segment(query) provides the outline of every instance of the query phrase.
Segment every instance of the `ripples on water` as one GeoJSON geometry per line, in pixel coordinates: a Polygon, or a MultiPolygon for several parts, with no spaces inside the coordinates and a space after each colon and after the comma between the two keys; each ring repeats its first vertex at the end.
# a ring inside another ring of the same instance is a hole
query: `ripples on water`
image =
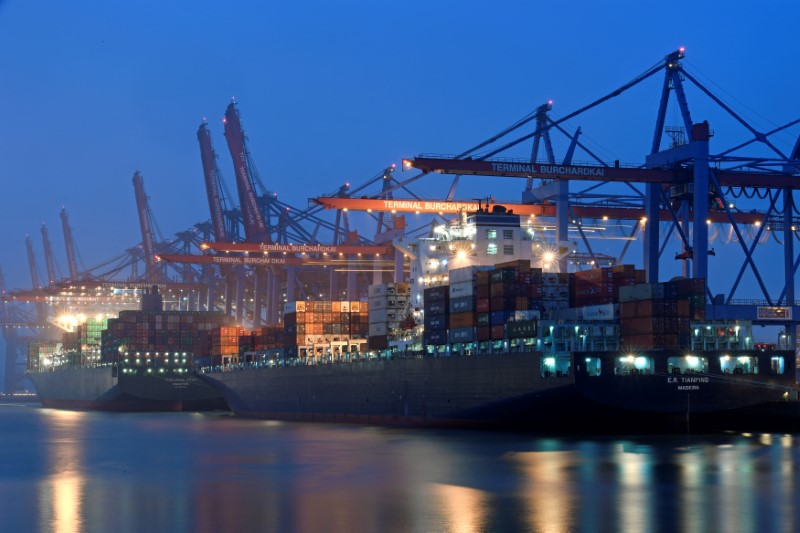
{"type": "Polygon", "coordinates": [[[408,430],[317,424],[295,424],[242,420],[223,415],[183,414],[108,414],[48,410],[32,406],[0,405],[0,531],[109,532],[329,531],[368,532],[441,531],[445,532],[510,531],[799,531],[800,435],[747,435],[597,438],[550,438],[532,435],[452,431],[408,430]]]}

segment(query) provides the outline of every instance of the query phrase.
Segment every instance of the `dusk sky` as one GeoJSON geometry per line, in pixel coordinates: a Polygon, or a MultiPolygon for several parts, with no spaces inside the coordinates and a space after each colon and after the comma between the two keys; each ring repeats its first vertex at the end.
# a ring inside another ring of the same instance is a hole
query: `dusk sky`
{"type": "MultiPolygon", "coordinates": [[[[308,197],[335,191],[342,182],[361,183],[402,158],[421,153],[456,154],[482,141],[553,98],[552,118],[563,116],[626,83],[681,46],[687,47],[685,67],[759,128],[766,130],[800,117],[798,51],[795,36],[800,7],[794,2],[470,2],[257,2],[144,2],[0,0],[0,175],[3,203],[0,213],[0,263],[10,288],[31,286],[23,241],[26,234],[33,236],[41,278],[45,275],[40,226],[47,224],[62,276],[68,274],[58,211],[66,206],[84,267],[92,267],[141,241],[131,178],[140,169],[156,220],[165,238],[209,218],[196,134],[200,122],[207,117],[223,174],[234,191],[232,164],[223,138],[221,118],[232,96],[237,100],[252,155],[264,184],[290,204],[305,208],[308,197]]],[[[652,140],[662,74],[568,124],[571,131],[580,125],[586,142],[608,161],[641,164],[652,140]]],[[[712,153],[748,139],[749,135],[694,89],[689,104],[695,121],[709,120],[714,131],[712,153]]],[[[463,178],[461,199],[494,194],[498,200],[519,201],[524,180],[463,178]]],[[[413,186],[418,195],[432,199],[444,197],[451,179],[432,175],[413,186]]],[[[800,130],[795,127],[774,140],[781,149],[789,153],[800,130]]],[[[528,142],[507,156],[530,156],[528,142]]],[[[641,264],[641,249],[638,245],[626,257],[641,264]]],[[[564,156],[565,142],[556,141],[556,158],[564,156]]],[[[667,123],[680,123],[673,110],[667,123]]]]}

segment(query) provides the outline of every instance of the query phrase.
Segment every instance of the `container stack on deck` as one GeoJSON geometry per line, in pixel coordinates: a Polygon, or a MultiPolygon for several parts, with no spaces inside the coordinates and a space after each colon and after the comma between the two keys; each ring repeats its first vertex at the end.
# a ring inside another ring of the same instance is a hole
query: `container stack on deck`
{"type": "Polygon", "coordinates": [[[450,311],[449,285],[438,285],[440,286],[429,287],[424,289],[424,322],[423,343],[428,346],[441,346],[448,344],[448,330],[450,311]]]}
{"type": "Polygon", "coordinates": [[[476,276],[478,272],[487,270],[492,267],[472,266],[449,270],[449,340],[451,344],[472,342],[476,340],[476,333],[475,329],[477,313],[476,309],[477,295],[477,285],[476,276]]]}
{"type": "Polygon", "coordinates": [[[705,320],[705,305],[704,301],[705,283],[703,279],[683,279],[670,282],[625,286],[620,289],[620,333],[623,345],[628,348],[647,349],[673,348],[677,346],[688,346],[691,341],[691,320],[705,320]]]}
{"type": "MultiPolygon", "coordinates": [[[[215,366],[239,363],[239,354],[245,352],[242,350],[243,338],[251,336],[250,330],[236,326],[223,326],[212,331],[210,336],[211,342],[211,364],[215,366]]],[[[246,344],[245,349],[251,349],[246,344]]]]}
{"type": "Polygon", "coordinates": [[[39,371],[46,370],[54,365],[54,359],[62,348],[63,344],[53,341],[31,341],[28,343],[27,366],[27,371],[39,371]]]}
{"type": "Polygon", "coordinates": [[[407,308],[410,295],[410,285],[406,283],[383,283],[370,286],[368,290],[368,317],[369,322],[368,331],[368,347],[372,350],[387,349],[390,332],[395,329],[399,328],[403,313],[407,308]]]}
{"type": "Polygon", "coordinates": [[[219,312],[138,311],[120,311],[118,319],[108,319],[106,330],[102,332],[102,360],[109,362],[116,361],[119,357],[121,348],[124,352],[154,352],[161,353],[175,351],[192,353],[196,359],[211,356],[210,336],[212,331],[231,323],[232,319],[219,312]]]}
{"type": "Polygon", "coordinates": [[[621,265],[619,266],[598,268],[574,273],[574,281],[571,286],[570,297],[570,306],[575,308],[610,304],[619,302],[619,293],[620,287],[644,283],[645,279],[645,270],[635,270],[634,265],[621,265]]]}
{"type": "Polygon", "coordinates": [[[78,324],[77,328],[78,340],[82,351],[86,351],[90,349],[94,349],[99,350],[101,343],[102,335],[102,331],[107,329],[107,319],[102,319],[88,318],[85,323],[78,324]]]}
{"type": "Polygon", "coordinates": [[[270,325],[268,326],[264,326],[253,331],[253,347],[255,351],[264,351],[269,350],[282,349],[284,345],[284,325],[270,325]]]}
{"type": "MultiPolygon", "coordinates": [[[[508,263],[498,264],[489,274],[489,283],[490,339],[497,340],[507,338],[506,324],[513,322],[532,319],[531,304],[538,308],[538,302],[530,299],[532,276],[532,271],[529,261],[520,260],[508,263]]],[[[539,270],[534,269],[538,276],[539,270]]]]}
{"type": "Polygon", "coordinates": [[[285,304],[284,309],[283,344],[286,356],[290,358],[316,354],[322,356],[327,355],[333,343],[339,343],[354,338],[362,338],[366,325],[368,307],[366,303],[358,301],[298,301],[285,304]]]}
{"type": "Polygon", "coordinates": [[[556,318],[559,312],[568,309],[570,305],[570,275],[567,273],[559,273],[545,272],[541,274],[542,283],[541,308],[541,318],[546,319],[556,318]]]}

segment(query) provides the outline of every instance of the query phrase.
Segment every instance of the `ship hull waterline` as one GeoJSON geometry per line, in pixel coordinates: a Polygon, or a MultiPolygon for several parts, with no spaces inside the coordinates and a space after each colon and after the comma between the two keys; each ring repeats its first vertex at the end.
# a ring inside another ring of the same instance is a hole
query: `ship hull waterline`
{"type": "Polygon", "coordinates": [[[193,375],[174,377],[139,375],[128,375],[116,376],[112,366],[101,366],[32,373],[28,374],[35,387],[39,400],[43,407],[70,410],[87,410],[133,412],[196,411],[227,410],[227,404],[213,389],[193,375]]]}

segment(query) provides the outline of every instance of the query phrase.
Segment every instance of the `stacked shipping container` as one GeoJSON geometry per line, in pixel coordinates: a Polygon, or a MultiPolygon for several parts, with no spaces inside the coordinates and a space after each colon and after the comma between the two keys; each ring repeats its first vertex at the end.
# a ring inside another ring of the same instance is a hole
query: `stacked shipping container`
{"type": "Polygon", "coordinates": [[[370,286],[368,290],[369,323],[368,332],[368,348],[374,350],[380,350],[388,347],[389,334],[392,330],[400,327],[400,323],[408,306],[410,295],[410,285],[406,283],[384,283],[370,286]]]}
{"type": "Polygon", "coordinates": [[[558,312],[569,308],[570,290],[570,275],[566,273],[543,272],[541,276],[542,281],[541,286],[541,317],[547,319],[555,318],[558,312]]]}
{"type": "Polygon", "coordinates": [[[480,272],[489,270],[493,267],[479,266],[472,266],[449,270],[449,340],[451,344],[472,342],[476,340],[476,322],[477,284],[476,275],[480,272]]]}
{"type": "Polygon", "coordinates": [[[213,356],[210,338],[211,332],[232,322],[231,318],[217,312],[140,311],[121,311],[118,318],[107,320],[107,329],[102,332],[102,359],[107,362],[116,361],[121,353],[150,352],[156,353],[173,352],[185,352],[193,354],[198,363],[205,364],[211,362],[201,359],[213,356]]]}
{"type": "Polygon", "coordinates": [[[338,342],[354,338],[363,338],[367,328],[368,312],[369,307],[365,302],[355,301],[299,301],[287,303],[284,308],[283,345],[287,357],[296,357],[303,355],[300,351],[324,354],[330,347],[332,342],[338,342]]]}
{"type": "Polygon", "coordinates": [[[210,337],[211,341],[210,346],[211,364],[215,366],[221,365],[234,364],[239,363],[239,354],[253,349],[249,345],[248,339],[251,337],[251,331],[241,327],[235,326],[223,326],[211,331],[210,337]]]}
{"type": "Polygon", "coordinates": [[[645,271],[635,269],[633,265],[619,265],[619,266],[599,268],[576,272],[572,275],[573,281],[570,287],[570,307],[576,308],[609,304],[619,302],[619,287],[645,283],[645,271]]]}
{"type": "Polygon", "coordinates": [[[448,343],[448,335],[447,331],[448,327],[450,311],[450,298],[448,285],[441,285],[433,287],[424,288],[424,325],[423,342],[425,345],[432,346],[444,345],[448,343]]]}
{"type": "Polygon", "coordinates": [[[705,282],[701,279],[684,279],[675,281],[653,284],[641,284],[622,287],[620,291],[620,333],[623,345],[630,348],[643,349],[665,349],[689,345],[691,341],[691,320],[705,320],[705,282]]]}

